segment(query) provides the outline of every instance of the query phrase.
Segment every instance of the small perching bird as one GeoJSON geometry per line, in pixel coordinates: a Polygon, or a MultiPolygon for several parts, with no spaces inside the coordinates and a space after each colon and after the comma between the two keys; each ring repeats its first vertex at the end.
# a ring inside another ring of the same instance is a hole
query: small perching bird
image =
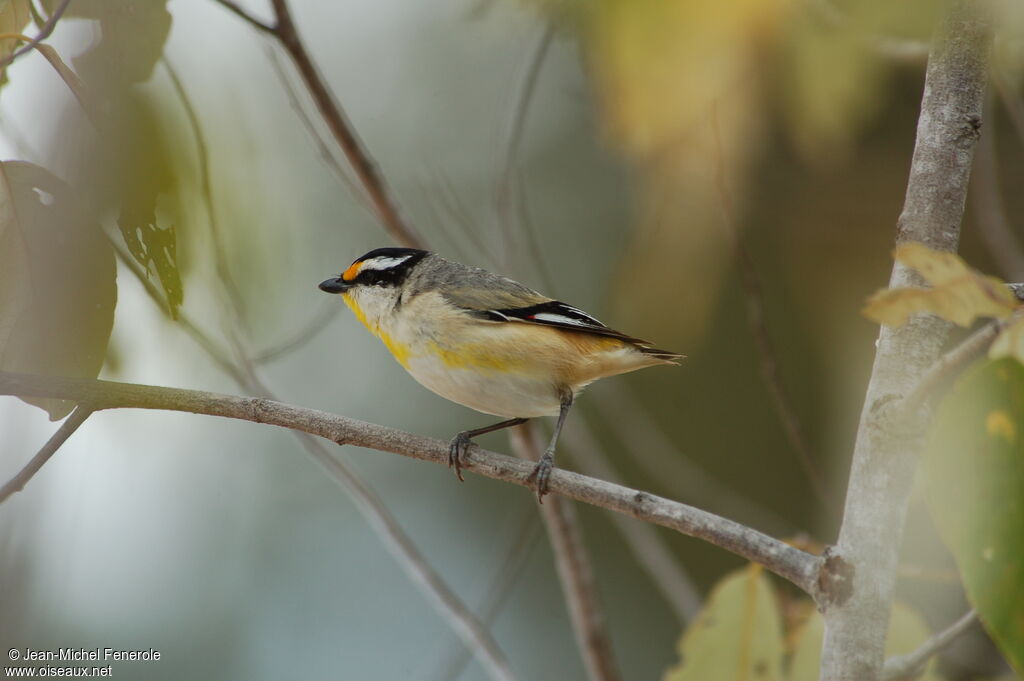
{"type": "Polygon", "coordinates": [[[422,385],[454,402],[507,420],[485,427],[460,432],[450,441],[449,464],[462,481],[462,462],[473,436],[520,424],[537,416],[558,415],[552,439],[530,476],[540,501],[547,490],[557,439],[576,394],[597,379],[660,364],[676,364],[683,355],[653,348],[650,343],[611,329],[579,309],[540,294],[512,280],[481,269],[449,261],[430,251],[404,248],[377,248],[354,261],[340,276],[321,282],[320,290],[340,295],[359,320],[384,343],[398,362],[422,385]]]}

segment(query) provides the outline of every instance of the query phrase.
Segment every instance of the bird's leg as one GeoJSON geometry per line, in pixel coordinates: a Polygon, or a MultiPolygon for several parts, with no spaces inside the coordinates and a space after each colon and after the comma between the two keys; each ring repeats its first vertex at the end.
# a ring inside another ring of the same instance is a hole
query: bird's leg
{"type": "Polygon", "coordinates": [[[514,418],[484,427],[460,432],[450,441],[448,464],[450,468],[454,467],[457,476],[460,481],[464,481],[461,471],[463,460],[473,437],[525,423],[528,418],[514,418]]]}
{"type": "Polygon", "coordinates": [[[566,389],[560,393],[560,411],[551,440],[546,450],[527,479],[529,481],[535,481],[538,502],[543,503],[542,499],[547,492],[549,479],[553,468],[554,452],[559,435],[573,402],[574,396],[570,390],[566,389]]]}

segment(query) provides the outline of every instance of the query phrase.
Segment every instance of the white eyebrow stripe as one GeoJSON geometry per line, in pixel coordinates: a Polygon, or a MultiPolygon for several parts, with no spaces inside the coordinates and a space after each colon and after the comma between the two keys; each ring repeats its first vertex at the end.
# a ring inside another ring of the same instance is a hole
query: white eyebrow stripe
{"type": "Polygon", "coordinates": [[[386,270],[398,266],[413,256],[410,255],[396,257],[379,257],[364,261],[359,270],[386,270]]]}

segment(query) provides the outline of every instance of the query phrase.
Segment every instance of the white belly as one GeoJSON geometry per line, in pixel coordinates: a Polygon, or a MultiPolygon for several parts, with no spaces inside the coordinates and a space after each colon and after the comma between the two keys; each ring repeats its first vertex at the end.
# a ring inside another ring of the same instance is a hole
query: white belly
{"type": "Polygon", "coordinates": [[[553,415],[559,413],[560,403],[557,391],[550,376],[522,374],[475,367],[465,368],[451,367],[439,359],[427,356],[408,358],[407,370],[420,383],[434,392],[454,402],[484,413],[509,418],[553,415]]]}

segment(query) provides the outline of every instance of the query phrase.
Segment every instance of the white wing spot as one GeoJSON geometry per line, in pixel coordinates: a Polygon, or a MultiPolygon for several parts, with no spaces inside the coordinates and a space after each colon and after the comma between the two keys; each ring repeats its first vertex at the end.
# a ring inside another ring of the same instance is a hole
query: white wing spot
{"type": "Polygon", "coordinates": [[[549,322],[553,323],[574,325],[583,327],[590,326],[587,322],[555,313],[547,313],[542,312],[530,316],[531,318],[537,321],[549,322]]]}

